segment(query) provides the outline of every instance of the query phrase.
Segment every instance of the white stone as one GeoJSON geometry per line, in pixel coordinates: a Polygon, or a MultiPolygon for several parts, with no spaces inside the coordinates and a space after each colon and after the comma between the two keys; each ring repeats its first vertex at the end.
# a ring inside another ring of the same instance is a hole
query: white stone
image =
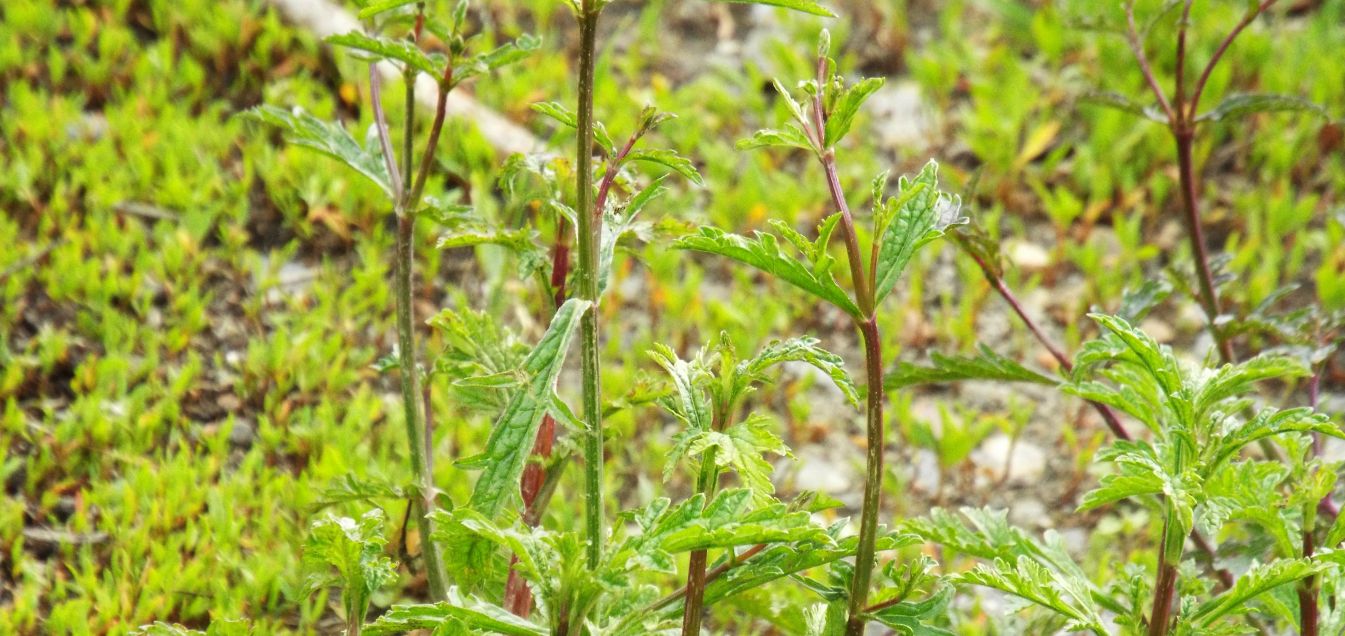
{"type": "Polygon", "coordinates": [[[972,460],[982,472],[988,472],[997,479],[1005,474],[1006,467],[1008,481],[1020,484],[1033,484],[1045,475],[1046,463],[1046,454],[1041,448],[1029,441],[1021,439],[1015,441],[1007,435],[1001,433],[986,439],[971,455],[972,460]]]}

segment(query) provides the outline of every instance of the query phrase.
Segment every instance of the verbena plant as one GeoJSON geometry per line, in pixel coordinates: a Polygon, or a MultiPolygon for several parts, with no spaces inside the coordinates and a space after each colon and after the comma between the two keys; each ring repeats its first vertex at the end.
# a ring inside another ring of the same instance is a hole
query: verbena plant
{"type": "MultiPolygon", "coordinates": [[[[419,532],[428,602],[395,606],[367,622],[372,597],[397,571],[384,553],[383,516],[375,510],[357,520],[329,516],[314,523],[304,556],[312,587],[339,586],[347,633],[394,633],[423,628],[439,633],[584,634],[702,633],[707,607],[787,578],[822,600],[801,610],[808,634],[858,636],[874,620],[901,634],[945,634],[953,582],[996,588],[1048,611],[1047,629],[1164,634],[1234,633],[1296,622],[1304,634],[1345,629],[1345,614],[1335,609],[1345,528],[1330,502],[1336,467],[1319,459],[1315,435],[1342,435],[1332,421],[1308,408],[1275,409],[1254,398],[1254,383],[1312,376],[1300,358],[1270,352],[1236,364],[1230,336],[1242,331],[1307,330],[1318,344],[1335,328],[1331,317],[1255,313],[1239,327],[1226,326],[1202,236],[1191,145],[1198,123],[1250,112],[1307,107],[1284,98],[1234,97],[1208,113],[1196,114],[1205,83],[1224,50],[1273,0],[1255,4],[1218,49],[1188,96],[1182,77],[1191,2],[1170,2],[1159,16],[1182,8],[1177,28],[1178,86],[1170,103],[1153,78],[1131,4],[1126,6],[1127,32],[1163,115],[1112,95],[1102,101],[1164,122],[1175,137],[1197,285],[1223,366],[1186,365],[1131,324],[1172,293],[1172,285],[1153,283],[1126,297],[1118,316],[1094,315],[1104,334],[1070,358],[1033,323],[1004,281],[995,244],[971,227],[955,227],[955,240],[1060,365],[1063,379],[1037,372],[985,348],[975,357],[936,356],[934,366],[901,365],[885,373],[878,314],[918,250],[963,221],[958,198],[940,190],[934,161],[912,177],[877,176],[870,186],[870,225],[857,223],[838,171],[837,149],[881,79],[848,82],[836,72],[824,30],[813,75],[793,88],[773,84],[791,118],[782,128],[759,131],[739,147],[800,149],[817,160],[833,208],[810,237],[779,220],[749,238],[708,226],[675,241],[675,248],[721,256],[776,277],[850,317],[864,345],[864,382],[855,384],[841,359],[808,335],[775,342],[741,358],[727,333],[688,360],[661,344],[649,353],[668,381],[639,399],[604,403],[599,385],[599,311],[620,241],[651,234],[641,215],[665,190],[666,177],[641,175],[635,167],[651,163],[700,185],[693,163],[669,150],[641,147],[668,115],[647,107],[621,144],[594,118],[593,101],[598,25],[604,0],[568,0],[579,26],[578,108],[543,102],[534,109],[578,134],[574,163],[552,156],[512,157],[500,174],[505,197],[535,203],[555,236],[494,224],[430,184],[450,92],[458,84],[517,60],[539,44],[530,36],[482,53],[468,34],[465,2],[440,22],[415,0],[368,2],[360,16],[408,33],[402,38],[351,33],[328,39],[370,57],[371,130],[362,144],[342,127],[297,111],[259,107],[249,117],[281,128],[291,142],[337,158],[382,188],[397,222],[395,253],[398,349],[382,366],[398,372],[413,482],[397,486],[349,481],[334,485],[334,499],[407,498],[419,532]],[[981,378],[1051,384],[1091,402],[1118,440],[1096,458],[1114,468],[1083,501],[1085,511],[1129,499],[1151,507],[1159,520],[1153,572],[1135,563],[1095,582],[1051,534],[1039,540],[1009,526],[999,512],[969,510],[881,526],[886,393],[920,383],[981,378]],[[770,382],[777,364],[808,363],[828,376],[857,409],[863,401],[867,464],[857,535],[846,534],[846,520],[824,527],[810,514],[836,504],[807,493],[788,503],[776,498],[766,456],[791,454],[764,412],[739,413],[749,393],[770,382]],[[531,346],[489,314],[458,307],[429,319],[445,345],[431,365],[419,365],[412,292],[417,218],[441,225],[440,250],[491,244],[511,251],[519,279],[532,282],[549,304],[537,320],[550,324],[531,346]],[[664,475],[685,464],[694,476],[694,491],[683,500],[662,497],[607,522],[603,489],[604,415],[616,408],[646,408],[653,402],[681,423],[664,475]],[[467,502],[449,502],[434,485],[428,390],[446,388],[459,404],[496,419],[483,452],[455,463],[481,472],[467,502]],[[543,527],[544,513],[571,458],[583,463],[583,529],[543,527]],[[380,62],[396,64],[407,93],[400,152],[381,106],[380,62]],[[944,578],[932,558],[879,558],[927,540],[983,561],[977,568],[944,578]],[[416,154],[414,86],[421,73],[432,78],[438,99],[423,152],[416,154]],[[580,407],[576,413],[555,391],[575,333],[580,341],[580,407]],[[445,42],[447,53],[428,53],[420,44],[426,32],[445,42]],[[1123,415],[1143,424],[1149,439],[1132,438],[1123,415]],[[1242,452],[1257,443],[1263,458],[1242,452]]],[[[825,15],[827,10],[806,0],[763,0],[756,2],[825,15]]]]}

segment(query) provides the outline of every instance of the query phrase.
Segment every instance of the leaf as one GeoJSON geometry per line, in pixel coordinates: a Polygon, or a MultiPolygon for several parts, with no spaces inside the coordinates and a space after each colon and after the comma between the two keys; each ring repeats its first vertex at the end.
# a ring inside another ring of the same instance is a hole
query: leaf
{"type": "Polygon", "coordinates": [[[656,343],[648,355],[666,371],[673,381],[674,394],[663,401],[664,406],[694,431],[709,431],[712,424],[709,404],[700,385],[708,373],[699,365],[681,359],[667,346],[656,343]]]}
{"type": "Polygon", "coordinates": [[[329,570],[336,569],[342,588],[342,597],[347,615],[362,618],[367,610],[372,594],[397,576],[396,566],[384,555],[383,548],[386,542],[382,534],[385,520],[381,509],[375,508],[361,516],[360,520],[329,515],[311,524],[302,559],[304,569],[309,573],[308,584],[311,590],[324,585],[330,580],[329,570]]]}
{"type": "Polygon", "coordinates": [[[897,367],[885,377],[884,386],[891,391],[921,384],[928,384],[967,380],[991,380],[1003,382],[1024,382],[1056,386],[1060,381],[1030,369],[1015,361],[998,354],[982,343],[976,356],[949,356],[935,352],[931,354],[932,366],[920,366],[905,362],[898,363],[897,367]]]}
{"type": "Polygon", "coordinates": [[[1147,120],[1167,124],[1167,117],[1162,111],[1152,106],[1143,106],[1127,97],[1118,93],[1107,91],[1091,91],[1079,97],[1081,102],[1093,105],[1107,107],[1141,117],[1147,120]]]}
{"type": "Polygon", "coordinates": [[[756,131],[750,138],[739,140],[736,144],[736,148],[740,150],[753,150],[771,147],[793,147],[816,152],[817,150],[813,142],[797,125],[789,124],[784,130],[770,129],[756,131]]]}
{"type": "Polygon", "coordinates": [[[449,589],[449,600],[433,604],[395,605],[375,621],[365,627],[363,633],[372,636],[387,634],[400,634],[419,629],[435,630],[448,629],[447,633],[458,633],[452,629],[466,627],[474,631],[478,630],[511,636],[546,636],[550,631],[525,619],[515,616],[503,608],[471,596],[464,596],[456,586],[449,589]]]}
{"type": "Polygon", "coordinates": [[[1131,324],[1139,323],[1151,310],[1171,295],[1174,289],[1171,283],[1165,278],[1155,278],[1144,281],[1138,288],[1128,289],[1123,293],[1120,305],[1114,314],[1131,324]]]}
{"type": "Polygon", "coordinates": [[[823,253],[809,265],[783,253],[775,236],[757,231],[754,239],[734,234],[729,234],[712,227],[702,227],[700,233],[684,237],[675,242],[675,247],[725,256],[773,275],[836,306],[852,316],[859,317],[860,311],[848,294],[842,289],[831,274],[831,270],[835,263],[834,258],[823,253]]]}
{"type": "Polygon", "coordinates": [[[853,121],[864,101],[868,99],[872,94],[884,85],[884,78],[866,78],[854,85],[847,87],[838,95],[825,123],[825,146],[830,147],[839,142],[851,129],[853,121]]]}
{"type": "Polygon", "coordinates": [[[954,576],[955,581],[993,588],[1023,599],[1052,611],[1068,619],[1066,630],[1087,630],[1102,636],[1106,636],[1108,632],[1084,585],[1076,581],[1065,579],[1026,556],[1019,556],[1015,563],[998,558],[991,564],[981,564],[972,570],[954,576]]]}
{"type": "Polygon", "coordinates": [[[394,195],[385,163],[379,151],[364,148],[339,124],[325,122],[297,107],[290,111],[267,105],[261,105],[240,113],[242,117],[280,128],[289,143],[314,150],[342,162],[376,184],[390,197],[394,195]]]}
{"type": "Polygon", "coordinates": [[[378,14],[419,2],[420,0],[374,0],[360,10],[358,16],[360,20],[366,20],[378,14]]]}
{"type": "Polygon", "coordinates": [[[836,17],[836,14],[820,4],[809,0],[712,0],[717,2],[741,4],[755,4],[771,6],[789,9],[813,15],[825,17],[836,17]]]}
{"type": "Polygon", "coordinates": [[[813,604],[803,610],[806,627],[806,636],[844,636],[848,613],[847,604],[844,599],[838,599],[830,602],[813,604]]]}
{"type": "Polygon", "coordinates": [[[718,493],[707,505],[704,493],[698,493],[674,506],[665,499],[659,499],[644,508],[630,514],[642,530],[640,534],[625,541],[612,557],[613,564],[624,564],[625,569],[652,569],[665,572],[676,572],[673,555],[684,552],[772,543],[808,541],[825,547],[832,542],[825,529],[813,522],[809,513],[801,510],[792,510],[779,503],[751,509],[752,492],[747,489],[728,489],[718,493]]]}
{"type": "Polygon", "coordinates": [[[630,160],[653,163],[665,166],[697,185],[703,185],[703,179],[690,160],[671,150],[638,150],[631,153],[626,157],[630,160]]]}
{"type": "Polygon", "coordinates": [[[1201,628],[1209,628],[1226,615],[1248,613],[1252,608],[1247,604],[1263,594],[1277,587],[1319,574],[1329,568],[1329,564],[1311,559],[1280,559],[1269,563],[1254,565],[1236,581],[1230,589],[1199,605],[1188,619],[1201,628]]]}
{"type": "Polygon", "coordinates": [[[405,499],[410,495],[407,488],[380,478],[361,477],[348,473],[330,482],[320,493],[313,508],[318,509],[343,503],[376,499],[405,499]]]}
{"type": "Polygon", "coordinates": [[[447,58],[441,53],[428,53],[422,50],[413,41],[366,35],[356,30],[344,34],[331,36],[324,39],[328,43],[374,54],[375,57],[396,60],[409,68],[425,73],[437,81],[442,81],[447,65],[447,58]]]}
{"type": "MultiPolygon", "coordinates": [[[[533,110],[549,117],[558,123],[577,130],[578,126],[577,115],[566,106],[557,102],[539,102],[532,105],[533,110]]],[[[604,149],[608,156],[612,156],[616,154],[615,146],[606,129],[600,122],[594,122],[594,140],[604,149]]]]}
{"type": "Polygon", "coordinates": [[[903,636],[954,636],[954,632],[928,623],[947,617],[949,605],[953,597],[953,587],[944,585],[927,599],[918,602],[904,601],[870,614],[871,618],[891,628],[903,636]]]}
{"type": "Polygon", "coordinates": [[[523,363],[523,371],[528,381],[512,397],[492,429],[482,461],[486,469],[478,479],[469,504],[474,510],[493,518],[507,502],[518,495],[518,484],[542,419],[550,407],[552,393],[572,335],[581,317],[591,306],[590,302],[579,299],[569,299],[559,308],[547,330],[523,363]]]}
{"type": "Polygon", "coordinates": [[[1345,433],[1325,414],[1313,412],[1310,408],[1295,408],[1286,410],[1262,409],[1248,422],[1235,428],[1231,433],[1219,440],[1218,450],[1213,455],[1212,464],[1216,465],[1232,457],[1241,449],[1251,443],[1261,439],[1292,432],[1300,433],[1315,432],[1339,438],[1345,437],[1345,433]]]}
{"type": "Polygon", "coordinates": [[[1220,121],[1227,119],[1243,117],[1258,113],[1271,112],[1307,112],[1327,119],[1328,114],[1322,106],[1296,96],[1268,94],[1240,94],[1227,97],[1213,109],[1197,117],[1196,121],[1220,121]]]}
{"type": "Polygon", "coordinates": [[[685,443],[687,456],[703,456],[711,448],[715,448],[714,461],[718,467],[734,470],[742,484],[750,490],[758,502],[767,503],[766,496],[775,492],[770,478],[774,468],[762,455],[768,453],[792,458],[792,453],[782,440],[770,430],[770,420],[760,416],[752,416],[728,427],[722,432],[707,430],[695,432],[685,443]]]}
{"type": "Polygon", "coordinates": [[[948,226],[960,222],[958,215],[960,200],[939,192],[937,174],[938,164],[931,159],[913,181],[904,177],[899,180],[897,195],[884,202],[881,213],[876,214],[875,226],[881,238],[878,244],[878,258],[874,276],[876,301],[880,302],[894,287],[897,279],[920,247],[940,237],[948,226]]]}
{"type": "Polygon", "coordinates": [[[751,383],[764,381],[764,373],[773,366],[787,362],[804,362],[825,373],[855,409],[861,408],[859,393],[845,368],[844,360],[840,356],[818,347],[819,341],[815,338],[805,336],[781,341],[773,341],[761,349],[754,358],[739,363],[736,373],[734,392],[735,397],[745,394],[750,388],[751,383]]]}

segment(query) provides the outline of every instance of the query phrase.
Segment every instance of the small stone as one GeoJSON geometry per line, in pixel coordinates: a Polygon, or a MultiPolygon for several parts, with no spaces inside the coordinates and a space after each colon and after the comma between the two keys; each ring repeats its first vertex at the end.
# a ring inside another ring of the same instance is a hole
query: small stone
{"type": "Polygon", "coordinates": [[[911,465],[910,486],[916,490],[926,494],[932,495],[938,492],[941,484],[942,474],[937,454],[930,450],[921,449],[916,452],[911,465]]]}
{"type": "Polygon", "coordinates": [[[246,448],[251,446],[255,439],[256,434],[255,427],[250,420],[243,418],[236,418],[230,431],[229,440],[231,444],[237,447],[246,448]]]}
{"type": "Polygon", "coordinates": [[[800,490],[813,490],[833,496],[841,495],[853,490],[854,474],[852,467],[836,462],[821,448],[813,446],[797,452],[798,467],[795,477],[795,487],[800,490]]]}
{"type": "Polygon", "coordinates": [[[1159,343],[1171,343],[1175,337],[1175,330],[1167,322],[1153,317],[1150,317],[1143,320],[1140,324],[1140,329],[1159,343]]]}
{"type": "Polygon", "coordinates": [[[1046,454],[1040,447],[1026,440],[1016,440],[1004,434],[996,434],[983,442],[972,454],[971,459],[983,473],[987,473],[996,479],[1006,476],[1008,481],[1020,484],[1034,484],[1045,474],[1046,464],[1046,454]]]}
{"type": "Polygon", "coordinates": [[[1043,247],[1027,241],[1010,241],[1006,247],[1006,253],[1010,261],[1021,270],[1031,272],[1043,270],[1050,266],[1052,261],[1050,253],[1043,247]]]}
{"type": "Polygon", "coordinates": [[[1053,523],[1045,505],[1037,499],[1029,497],[1019,497],[1014,500],[1008,514],[1008,519],[1013,525],[1025,528],[1050,528],[1053,523]]]}

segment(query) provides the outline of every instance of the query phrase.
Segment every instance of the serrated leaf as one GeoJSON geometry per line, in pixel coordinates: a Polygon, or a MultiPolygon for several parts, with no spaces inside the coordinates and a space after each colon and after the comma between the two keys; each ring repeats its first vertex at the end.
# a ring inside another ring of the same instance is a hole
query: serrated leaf
{"type": "Polygon", "coordinates": [[[1210,463],[1216,466],[1232,457],[1242,448],[1258,440],[1287,433],[1300,433],[1315,432],[1339,438],[1345,435],[1337,425],[1327,415],[1313,412],[1310,408],[1295,408],[1286,410],[1262,409],[1249,421],[1235,428],[1219,440],[1219,446],[1210,463]]]}
{"type": "Polygon", "coordinates": [[[813,142],[797,125],[789,124],[783,130],[777,129],[758,130],[750,138],[739,140],[736,144],[736,148],[740,150],[753,150],[772,147],[790,147],[803,149],[815,152],[817,151],[813,142]]]}
{"type": "Polygon", "coordinates": [[[884,85],[884,78],[866,78],[854,85],[847,87],[838,95],[825,123],[825,146],[830,147],[835,145],[848,133],[861,106],[872,94],[884,85]]]}
{"type": "Polygon", "coordinates": [[[579,299],[569,299],[559,308],[547,330],[524,362],[522,369],[528,380],[512,397],[491,432],[485,453],[486,467],[477,482],[469,503],[472,508],[488,517],[494,517],[508,501],[517,496],[519,480],[525,466],[542,419],[551,405],[551,396],[571,338],[583,314],[591,306],[590,302],[579,299]]]}
{"type": "Polygon", "coordinates": [[[538,102],[531,105],[532,110],[547,116],[557,122],[568,127],[577,129],[578,125],[576,114],[564,105],[557,102],[538,102]]]}
{"type": "Polygon", "coordinates": [[[372,636],[400,634],[419,629],[434,630],[466,627],[474,632],[482,631],[510,636],[546,636],[549,631],[500,607],[469,595],[463,595],[456,586],[449,589],[449,600],[433,604],[395,605],[375,621],[364,628],[363,633],[372,636]]]}
{"type": "Polygon", "coordinates": [[[901,361],[885,378],[884,386],[891,391],[915,385],[970,380],[990,380],[1004,382],[1024,382],[1047,385],[1058,385],[1059,380],[1027,368],[1015,361],[1000,355],[982,343],[976,356],[949,356],[935,352],[931,354],[932,366],[921,366],[901,361]]]}
{"type": "Polygon", "coordinates": [[[836,14],[820,4],[809,0],[711,0],[716,2],[740,4],[754,4],[771,6],[789,9],[813,15],[825,17],[836,17],[836,14]]]}
{"type": "Polygon", "coordinates": [[[1167,123],[1167,116],[1160,110],[1151,106],[1144,106],[1119,93],[1107,91],[1091,91],[1080,96],[1080,101],[1088,104],[1106,107],[1128,113],[1158,123],[1167,123]]]}
{"type": "Polygon", "coordinates": [[[423,0],[374,0],[359,10],[358,16],[360,20],[366,20],[376,15],[422,1],[423,0]]]}
{"type": "Polygon", "coordinates": [[[921,601],[906,601],[892,605],[868,615],[874,620],[893,629],[902,636],[954,636],[954,632],[929,623],[947,616],[948,607],[953,597],[953,587],[944,585],[928,598],[921,601]]]}
{"type": "Polygon", "coordinates": [[[240,116],[268,125],[276,126],[281,129],[289,143],[310,149],[339,160],[377,185],[390,197],[394,195],[386,165],[376,147],[364,148],[339,124],[325,122],[297,107],[290,112],[270,105],[262,105],[243,112],[240,116]]]}
{"type": "Polygon", "coordinates": [[[772,342],[765,346],[751,359],[739,363],[736,375],[735,395],[743,395],[748,389],[750,384],[763,381],[765,372],[773,366],[787,362],[804,362],[825,373],[846,398],[849,403],[857,409],[860,408],[860,396],[846,369],[844,360],[839,356],[819,347],[817,339],[805,336],[772,342]]]}
{"type": "Polygon", "coordinates": [[[775,235],[757,232],[754,239],[734,234],[729,234],[712,227],[702,227],[700,233],[680,238],[674,247],[721,255],[751,266],[775,276],[836,306],[852,316],[860,317],[859,308],[833,277],[831,270],[835,263],[832,257],[824,255],[810,265],[787,255],[781,250],[775,235]]]}
{"type": "Polygon", "coordinates": [[[335,570],[342,587],[342,598],[347,614],[361,620],[367,610],[372,594],[397,576],[396,566],[383,553],[386,540],[383,536],[385,520],[381,509],[375,508],[361,516],[359,520],[329,515],[314,522],[310,527],[302,558],[303,567],[309,573],[308,584],[313,589],[329,581],[329,570],[335,570]]]}
{"type": "Polygon", "coordinates": [[[1217,121],[1248,116],[1253,114],[1267,112],[1308,112],[1324,118],[1328,116],[1326,110],[1321,106],[1297,96],[1266,94],[1240,94],[1227,97],[1213,109],[1197,117],[1197,121],[1217,121]]]}
{"type": "Polygon", "coordinates": [[[956,581],[997,589],[1052,611],[1067,619],[1066,630],[1085,630],[1104,636],[1108,633],[1086,587],[1082,583],[1065,579],[1026,556],[1020,556],[1013,563],[997,557],[992,564],[980,564],[970,571],[953,576],[956,581]]]}
{"type": "Polygon", "coordinates": [[[1199,605],[1188,619],[1201,628],[1210,628],[1223,617],[1235,613],[1245,613],[1251,611],[1249,602],[1277,587],[1298,581],[1322,572],[1328,568],[1328,564],[1311,559],[1280,559],[1269,563],[1255,565],[1237,579],[1232,588],[1199,605]]]}
{"type": "Polygon", "coordinates": [[[1121,301],[1115,315],[1132,324],[1138,323],[1154,308],[1170,296],[1174,290],[1173,285],[1165,278],[1155,278],[1144,281],[1138,288],[1128,289],[1123,293],[1121,301]]]}
{"type": "Polygon", "coordinates": [[[387,480],[373,477],[361,477],[350,473],[332,480],[322,489],[314,506],[317,509],[339,504],[357,501],[364,502],[374,499],[406,499],[409,495],[408,487],[393,483],[387,480]]]}
{"type": "Polygon", "coordinates": [[[352,31],[344,34],[325,37],[327,43],[370,53],[377,57],[398,61],[407,67],[425,73],[437,81],[442,80],[447,66],[447,58],[442,54],[424,52],[413,41],[366,35],[357,31],[352,31]]]}
{"type": "Polygon", "coordinates": [[[631,152],[627,157],[629,160],[653,163],[667,167],[697,185],[703,185],[703,179],[690,160],[681,156],[673,150],[662,149],[660,150],[639,150],[631,152]]]}
{"type": "Polygon", "coordinates": [[[930,160],[914,180],[900,179],[897,194],[885,202],[882,213],[876,216],[876,227],[882,228],[878,248],[878,257],[874,276],[876,301],[881,302],[894,288],[896,281],[918,249],[943,235],[945,228],[960,221],[958,214],[961,201],[938,191],[937,163],[930,160]]]}

